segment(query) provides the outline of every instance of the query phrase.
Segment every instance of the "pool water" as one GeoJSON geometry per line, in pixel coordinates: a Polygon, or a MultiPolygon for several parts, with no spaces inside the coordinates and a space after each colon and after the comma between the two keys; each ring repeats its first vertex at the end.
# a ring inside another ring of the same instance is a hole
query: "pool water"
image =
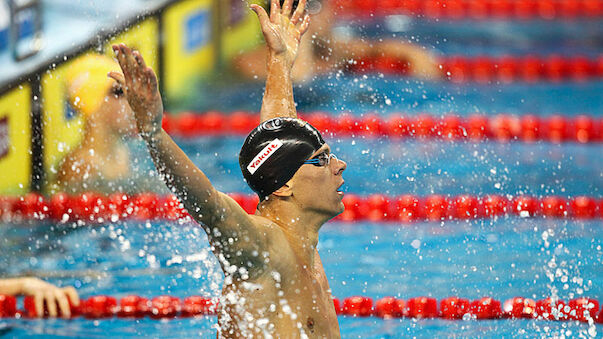
{"type": "MultiPolygon", "coordinates": [[[[329,223],[322,230],[319,244],[321,256],[334,294],[339,299],[358,294],[373,297],[395,296],[403,299],[426,295],[439,299],[456,295],[471,299],[489,296],[502,300],[518,296],[539,299],[554,295],[566,300],[582,296],[603,300],[603,228],[600,220],[582,222],[556,219],[507,217],[494,220],[452,221],[406,225],[391,223],[329,223]]],[[[130,221],[95,226],[51,225],[4,225],[0,230],[0,242],[3,249],[0,259],[1,273],[8,274],[32,271],[54,283],[75,285],[83,296],[106,294],[118,297],[133,294],[148,296],[167,294],[183,297],[198,294],[210,296],[219,295],[223,277],[219,265],[211,253],[204,232],[196,226],[169,222],[138,223],[130,221]]],[[[447,194],[476,193],[591,195],[600,196],[603,182],[595,179],[602,167],[598,146],[535,144],[463,143],[406,141],[394,143],[384,139],[357,139],[330,139],[335,152],[348,162],[346,191],[358,194],[383,193],[391,195],[443,193],[447,194]],[[364,180],[369,174],[373,180],[364,180]]],[[[475,321],[357,319],[340,317],[343,337],[376,338],[407,336],[444,337],[453,333],[459,337],[546,336],[601,333],[603,327],[579,323],[517,320],[475,321]]],[[[158,336],[212,336],[215,317],[198,319],[181,319],[159,322],[155,320],[98,320],[3,321],[5,335],[65,335],[100,336],[109,332],[119,336],[140,336],[151,333],[158,336]]],[[[218,189],[229,192],[249,192],[241,177],[236,155],[243,140],[240,136],[221,139],[202,138],[178,141],[195,163],[203,168],[218,189]]]]}
{"type": "MultiPolygon", "coordinates": [[[[425,295],[440,299],[455,295],[471,299],[490,296],[503,300],[517,296],[540,298],[556,295],[566,300],[584,295],[601,300],[603,296],[603,278],[601,262],[603,255],[603,229],[600,222],[577,222],[537,219],[522,219],[513,217],[494,221],[420,223],[407,226],[366,223],[330,223],[325,226],[320,237],[319,249],[334,295],[341,298],[356,295],[376,297],[393,296],[405,299],[425,295]]],[[[204,232],[196,226],[165,222],[145,223],[128,222],[109,225],[77,227],[42,224],[31,227],[8,225],[0,229],[3,251],[1,265],[5,274],[31,270],[55,283],[76,285],[83,296],[105,294],[120,297],[132,294],[150,297],[165,294],[183,297],[197,294],[211,296],[219,295],[222,277],[218,263],[210,252],[204,232]]],[[[379,338],[409,335],[421,337],[445,337],[453,333],[461,337],[491,337],[512,336],[523,337],[560,336],[571,332],[575,334],[601,333],[603,326],[580,323],[518,320],[476,321],[415,320],[405,319],[384,320],[377,318],[359,319],[340,317],[341,332],[345,338],[379,338]]],[[[169,337],[212,336],[215,316],[196,319],[180,319],[163,321],[118,319],[102,320],[2,320],[4,328],[0,332],[10,337],[20,335],[61,335],[99,336],[109,333],[119,336],[141,336],[150,334],[169,337]]]]}
{"type": "MultiPolygon", "coordinates": [[[[502,301],[517,296],[540,299],[555,295],[565,300],[585,296],[603,301],[603,220],[583,221],[536,218],[507,217],[490,220],[452,221],[406,225],[391,223],[329,223],[321,230],[319,249],[334,296],[342,298],[361,294],[372,298],[430,296],[439,299],[455,295],[472,300],[489,295],[502,301]]],[[[75,285],[83,297],[106,294],[118,297],[134,294],[148,297],[166,294],[182,297],[197,294],[215,296],[220,292],[223,276],[203,231],[195,225],[170,222],[127,222],[91,226],[43,224],[0,225],[0,275],[35,274],[60,285],[75,285]]],[[[334,152],[347,163],[345,192],[360,194],[473,194],[590,196],[603,197],[603,160],[600,143],[590,145],[537,143],[452,142],[326,137],[334,152]]],[[[603,115],[603,82],[475,85],[428,82],[377,75],[349,75],[337,73],[295,87],[299,111],[321,110],[336,115],[345,111],[354,114],[373,112],[384,116],[395,112],[444,114],[450,112],[494,114],[503,113],[549,115],[554,113],[603,115]]],[[[344,338],[452,337],[487,338],[595,337],[603,334],[603,326],[582,323],[521,320],[461,321],[363,318],[338,317],[344,338]]],[[[66,336],[99,337],[215,337],[215,316],[191,319],[155,320],[0,320],[0,336],[62,337],[66,336]]],[[[241,176],[237,158],[243,137],[176,140],[220,191],[250,193],[241,176]]],[[[460,48],[465,32],[455,26],[457,39],[444,40],[436,36],[426,42],[445,54],[515,53],[550,52],[555,44],[541,37],[551,24],[525,28],[527,45],[509,47],[494,27],[467,49],[460,48]]],[[[200,95],[183,105],[200,110],[258,110],[262,94],[262,84],[229,84],[223,88],[218,81],[190,91],[200,95]]],[[[576,53],[600,53],[600,25],[586,23],[589,32],[581,34],[578,24],[555,26],[564,36],[559,52],[569,52],[573,41],[576,53]]],[[[140,141],[131,143],[139,156],[138,175],[147,176],[152,164],[140,141]]],[[[430,36],[421,23],[413,26],[415,37],[430,36]]],[[[438,29],[447,32],[452,27],[441,24],[438,29]]],[[[365,26],[368,36],[375,26],[365,26]]]]}

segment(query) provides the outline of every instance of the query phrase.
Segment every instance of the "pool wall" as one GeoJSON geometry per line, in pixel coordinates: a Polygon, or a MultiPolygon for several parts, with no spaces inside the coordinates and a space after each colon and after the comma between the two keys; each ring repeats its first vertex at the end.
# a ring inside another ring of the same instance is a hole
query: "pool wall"
{"type": "Polygon", "coordinates": [[[0,142],[0,173],[16,173],[0,176],[0,195],[17,195],[32,191],[43,191],[55,172],[54,168],[68,151],[80,142],[83,119],[70,108],[66,98],[63,76],[70,64],[91,51],[112,54],[111,45],[123,42],[139,50],[147,62],[158,73],[162,95],[167,101],[176,100],[183,93],[190,93],[188,87],[191,83],[207,75],[238,51],[255,46],[261,39],[253,12],[245,10],[245,2],[234,0],[223,1],[211,0],[170,0],[146,1],[137,0],[117,6],[115,1],[95,1],[91,4],[76,3],[70,5],[64,1],[54,1],[43,6],[45,48],[30,58],[20,61],[12,60],[9,49],[0,50],[0,142]]]}

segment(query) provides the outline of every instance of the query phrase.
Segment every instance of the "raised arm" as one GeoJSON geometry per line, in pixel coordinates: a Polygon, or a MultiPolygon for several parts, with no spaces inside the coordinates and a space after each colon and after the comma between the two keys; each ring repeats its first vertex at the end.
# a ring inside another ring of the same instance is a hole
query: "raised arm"
{"type": "Polygon", "coordinates": [[[129,104],[134,112],[139,133],[146,142],[155,165],[167,185],[179,198],[193,218],[202,224],[208,235],[213,245],[223,244],[228,246],[230,238],[231,249],[239,249],[252,245],[256,246],[262,239],[254,229],[249,215],[232,199],[214,188],[204,173],[198,168],[194,164],[161,127],[163,108],[161,97],[157,85],[157,77],[151,68],[147,67],[142,57],[137,51],[133,51],[123,44],[113,47],[124,75],[114,72],[108,75],[121,84],[125,91],[129,104]],[[244,240],[233,242],[239,238],[247,239],[247,244],[244,240]]]}
{"type": "Polygon", "coordinates": [[[250,6],[257,14],[269,50],[267,64],[268,70],[265,91],[260,116],[261,122],[277,117],[297,117],[293,94],[293,87],[291,75],[291,71],[298,52],[299,45],[303,34],[307,31],[309,24],[309,15],[305,13],[306,0],[300,0],[297,8],[293,11],[293,0],[285,0],[281,9],[279,0],[271,0],[270,18],[261,6],[254,4],[250,6]]]}

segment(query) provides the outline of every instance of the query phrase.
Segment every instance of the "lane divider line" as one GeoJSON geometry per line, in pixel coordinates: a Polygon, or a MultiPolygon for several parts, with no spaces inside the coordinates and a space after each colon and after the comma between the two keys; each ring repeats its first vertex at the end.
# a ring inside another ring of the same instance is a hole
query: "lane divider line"
{"type": "MultiPolygon", "coordinates": [[[[477,142],[487,140],[502,142],[519,141],[528,143],[542,141],[554,143],[572,142],[582,144],[603,142],[603,117],[583,115],[572,117],[557,115],[542,117],[531,115],[520,116],[504,114],[494,116],[478,115],[463,117],[452,115],[437,117],[427,114],[412,116],[395,114],[385,117],[374,114],[368,114],[361,116],[346,114],[335,116],[320,112],[300,114],[300,118],[304,119],[322,132],[340,137],[386,137],[393,141],[413,138],[419,141],[433,139],[451,141],[468,141],[477,142]]],[[[179,137],[188,138],[204,136],[220,136],[224,135],[245,136],[259,124],[259,115],[246,112],[236,112],[228,114],[217,112],[196,113],[186,112],[176,115],[164,114],[163,128],[169,133],[179,137]]]]}
{"type": "Polygon", "coordinates": [[[503,20],[532,20],[536,19],[545,20],[562,20],[595,19],[603,16],[603,4],[598,0],[334,0],[334,7],[340,15],[359,17],[377,16],[401,14],[418,16],[433,19],[464,20],[486,20],[490,19],[503,20]]]}
{"type": "MultiPolygon", "coordinates": [[[[425,221],[470,220],[481,218],[501,218],[515,216],[525,218],[540,217],[547,218],[585,220],[603,219],[603,198],[580,196],[567,199],[559,196],[546,196],[542,197],[520,196],[510,198],[502,195],[488,195],[480,197],[471,195],[445,196],[436,194],[423,197],[414,195],[389,196],[378,194],[363,196],[347,194],[342,198],[346,210],[334,220],[344,222],[353,222],[366,221],[380,223],[398,223],[405,224],[425,221]]],[[[91,192],[75,195],[58,193],[48,198],[34,192],[20,197],[0,197],[0,222],[19,222],[33,220],[50,220],[56,223],[65,223],[79,221],[96,223],[115,222],[122,220],[134,220],[143,221],[157,219],[190,221],[190,216],[175,196],[146,193],[131,195],[116,193],[107,196],[91,192]]],[[[230,193],[231,197],[250,214],[254,214],[259,201],[257,195],[230,193]]]]}
{"type": "MultiPolygon", "coordinates": [[[[599,301],[584,297],[570,300],[567,304],[564,300],[548,298],[537,301],[529,298],[517,297],[509,299],[503,303],[490,297],[485,297],[472,301],[454,296],[442,299],[439,303],[434,297],[417,297],[406,300],[393,297],[384,297],[374,302],[371,297],[354,296],[341,300],[333,299],[335,310],[338,315],[357,317],[404,318],[439,318],[448,320],[521,319],[592,322],[603,323],[603,310],[599,311],[600,305],[599,301]]],[[[112,296],[98,295],[82,300],[78,308],[70,302],[72,317],[82,316],[88,319],[97,319],[114,317],[125,318],[136,318],[149,317],[155,319],[217,315],[219,299],[215,297],[192,296],[181,299],[174,296],[164,295],[152,298],[131,295],[118,299],[112,296]]],[[[24,298],[22,311],[17,308],[17,299],[13,296],[0,295],[0,318],[18,318],[29,319],[37,317],[34,299],[31,295],[24,298]]],[[[48,311],[46,307],[44,317],[48,317],[48,311]]]]}

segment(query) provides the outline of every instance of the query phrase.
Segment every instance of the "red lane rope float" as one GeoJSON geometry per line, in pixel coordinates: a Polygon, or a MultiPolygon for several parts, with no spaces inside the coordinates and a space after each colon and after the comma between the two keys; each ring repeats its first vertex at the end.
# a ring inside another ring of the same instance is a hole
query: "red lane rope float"
{"type": "MultiPolygon", "coordinates": [[[[501,302],[490,297],[485,297],[471,301],[465,298],[449,297],[439,301],[430,297],[417,297],[406,300],[392,297],[385,297],[374,302],[371,297],[353,296],[342,300],[333,299],[336,314],[355,317],[365,317],[374,316],[382,318],[439,318],[451,320],[466,319],[529,319],[588,322],[592,320],[603,324],[603,310],[599,311],[600,305],[597,300],[585,297],[573,299],[566,303],[562,300],[549,298],[537,301],[529,298],[517,297],[505,301],[501,306],[501,302]]],[[[88,319],[97,319],[114,317],[125,318],[136,318],[149,317],[155,319],[216,315],[218,307],[218,298],[199,296],[191,296],[183,299],[167,295],[149,298],[132,295],[119,299],[109,296],[99,295],[82,300],[78,308],[70,303],[72,318],[82,316],[88,319]]],[[[17,299],[13,296],[0,295],[0,318],[33,318],[38,317],[33,296],[24,297],[22,310],[17,309],[17,299]]],[[[48,317],[48,310],[45,306],[44,317],[48,317]]]]}
{"type": "MultiPolygon", "coordinates": [[[[502,142],[516,141],[529,142],[543,141],[557,143],[573,142],[582,144],[603,142],[603,117],[598,117],[583,115],[572,117],[557,115],[542,117],[531,115],[518,116],[503,114],[494,116],[474,115],[465,118],[454,115],[440,117],[424,114],[413,116],[394,114],[386,118],[373,114],[358,116],[343,114],[336,117],[322,112],[300,114],[301,118],[309,122],[320,131],[341,136],[387,137],[391,139],[415,138],[419,140],[432,139],[455,141],[482,141],[487,139],[502,142]]],[[[259,115],[250,113],[238,112],[227,114],[212,112],[200,114],[186,112],[175,116],[164,114],[163,127],[168,133],[185,138],[202,136],[231,135],[246,135],[259,124],[259,115]]]]}
{"type": "MultiPolygon", "coordinates": [[[[488,195],[480,197],[470,195],[446,196],[436,194],[423,197],[412,195],[390,196],[376,194],[362,197],[354,194],[346,194],[343,199],[345,211],[334,220],[346,222],[368,221],[373,222],[408,223],[424,221],[467,220],[482,218],[495,218],[509,216],[577,219],[582,220],[603,219],[603,199],[585,196],[579,196],[568,199],[557,196],[534,197],[520,196],[509,198],[499,195],[488,195]]],[[[131,196],[121,193],[117,193],[106,196],[91,192],[72,196],[61,192],[47,199],[36,193],[30,193],[21,197],[0,197],[0,221],[50,220],[59,223],[79,221],[90,222],[114,222],[125,219],[141,221],[155,219],[173,220],[190,219],[189,215],[174,195],[165,196],[152,193],[143,193],[131,196]]],[[[258,204],[258,196],[233,193],[229,195],[236,201],[250,214],[254,213],[258,204]]]]}
{"type": "Polygon", "coordinates": [[[335,7],[340,14],[360,16],[403,14],[421,16],[432,19],[448,19],[453,20],[470,19],[474,20],[495,19],[508,19],[524,20],[531,19],[554,20],[568,20],[580,18],[598,18],[603,16],[603,5],[600,0],[335,0],[335,7]]]}
{"type": "MultiPolygon", "coordinates": [[[[460,56],[444,57],[440,59],[442,74],[445,78],[455,83],[462,83],[470,81],[481,83],[509,83],[518,81],[532,83],[540,81],[551,81],[555,82],[568,81],[583,81],[599,79],[603,76],[603,55],[594,60],[583,56],[567,57],[552,55],[544,57],[530,55],[526,56],[514,56],[492,57],[488,56],[466,57],[460,56]]],[[[394,75],[402,75],[407,74],[409,67],[407,60],[397,59],[387,56],[370,58],[363,58],[347,64],[346,70],[357,73],[376,72],[394,75]]]]}

